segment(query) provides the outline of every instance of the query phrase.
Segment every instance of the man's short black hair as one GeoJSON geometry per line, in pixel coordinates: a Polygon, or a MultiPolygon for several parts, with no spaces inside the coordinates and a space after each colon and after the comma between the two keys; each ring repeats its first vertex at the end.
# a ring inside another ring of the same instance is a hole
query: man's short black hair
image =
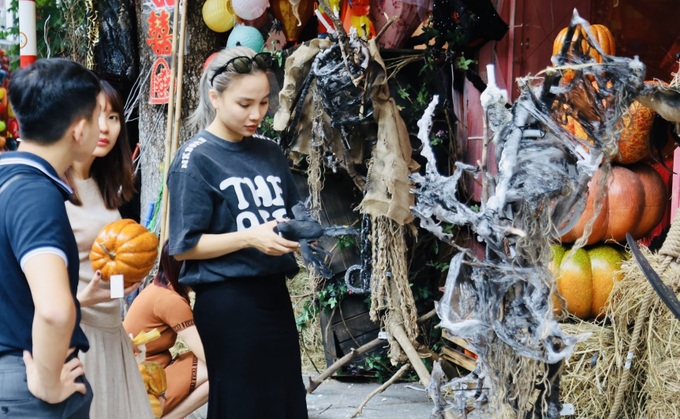
{"type": "Polygon", "coordinates": [[[45,145],[58,141],[73,122],[81,118],[90,119],[97,103],[97,97],[101,89],[99,79],[93,72],[76,62],[61,58],[39,60],[27,67],[19,69],[11,77],[9,87],[9,99],[19,124],[21,138],[45,145]]]}

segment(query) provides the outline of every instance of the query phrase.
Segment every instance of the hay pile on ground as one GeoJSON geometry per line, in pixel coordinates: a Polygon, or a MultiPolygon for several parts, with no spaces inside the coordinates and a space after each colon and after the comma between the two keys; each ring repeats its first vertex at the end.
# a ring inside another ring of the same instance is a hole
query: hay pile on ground
{"type": "MultiPolygon", "coordinates": [[[[610,408],[618,411],[617,418],[659,418],[680,417],[680,325],[678,321],[653,291],[634,259],[622,263],[623,279],[614,286],[607,315],[611,320],[614,333],[616,352],[616,374],[612,376],[609,388],[611,404],[610,408]],[[642,319],[628,378],[621,380],[626,364],[630,358],[628,354],[635,327],[640,318],[642,319]],[[620,409],[613,405],[614,398],[620,387],[623,392],[620,409]],[[646,298],[649,298],[649,307],[640,317],[646,298]]],[[[662,279],[677,292],[680,278],[680,267],[667,256],[652,253],[642,247],[642,252],[662,279]]]]}
{"type": "Polygon", "coordinates": [[[561,327],[568,335],[591,334],[586,341],[577,344],[573,353],[564,363],[560,384],[560,399],[563,404],[573,404],[576,413],[575,418],[584,419],[600,419],[607,416],[609,405],[607,389],[611,384],[610,378],[615,367],[615,361],[614,332],[609,328],[589,322],[573,319],[574,323],[561,323],[561,327]]]}

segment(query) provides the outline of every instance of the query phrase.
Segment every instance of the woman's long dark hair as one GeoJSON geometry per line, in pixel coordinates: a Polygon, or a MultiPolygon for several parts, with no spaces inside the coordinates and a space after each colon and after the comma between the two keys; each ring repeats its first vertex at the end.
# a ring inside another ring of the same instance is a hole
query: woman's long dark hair
{"type": "Polygon", "coordinates": [[[169,254],[169,244],[167,240],[163,245],[160,257],[158,270],[153,282],[155,285],[167,288],[170,284],[174,290],[188,302],[190,301],[188,293],[188,288],[178,282],[181,267],[181,263],[169,254]]]}
{"type": "MultiPolygon", "coordinates": [[[[123,101],[117,90],[105,80],[101,80],[102,92],[113,111],[119,114],[121,129],[115,145],[106,156],[95,158],[91,168],[91,175],[95,180],[102,195],[105,205],[109,209],[117,209],[123,204],[131,200],[135,191],[132,155],[124,119],[125,115],[123,101]]],[[[74,187],[71,203],[78,206],[82,204],[74,187]]],[[[73,187],[72,176],[72,168],[68,168],[65,176],[68,183],[73,187]]]]}

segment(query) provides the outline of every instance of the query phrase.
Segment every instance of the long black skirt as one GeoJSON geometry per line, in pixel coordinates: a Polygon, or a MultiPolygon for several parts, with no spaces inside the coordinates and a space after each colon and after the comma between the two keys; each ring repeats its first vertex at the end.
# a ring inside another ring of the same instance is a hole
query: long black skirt
{"type": "Polygon", "coordinates": [[[230,278],[222,282],[194,286],[196,297],[194,308],[195,323],[204,347],[207,365],[209,385],[208,419],[248,418],[259,419],[265,418],[307,419],[306,393],[302,379],[299,341],[290,298],[283,275],[262,277],[230,278]]]}

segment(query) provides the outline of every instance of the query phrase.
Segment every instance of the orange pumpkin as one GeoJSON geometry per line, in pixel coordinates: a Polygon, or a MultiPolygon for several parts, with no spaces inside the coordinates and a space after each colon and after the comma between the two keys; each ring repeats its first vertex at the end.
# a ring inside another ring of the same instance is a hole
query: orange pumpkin
{"type": "Polygon", "coordinates": [[[558,245],[553,245],[553,259],[550,265],[551,272],[555,275],[557,282],[557,290],[564,301],[554,298],[555,311],[559,314],[565,309],[570,313],[582,319],[586,319],[603,316],[608,303],[608,299],[615,282],[623,277],[620,269],[625,254],[610,245],[600,244],[594,246],[579,249],[575,251],[558,245]]]}
{"type": "MultiPolygon", "coordinates": [[[[620,133],[617,141],[618,153],[614,156],[613,161],[620,164],[631,164],[641,161],[650,155],[650,135],[655,113],[652,109],[645,106],[637,101],[633,101],[617,126],[620,133]]],[[[569,116],[567,120],[566,128],[578,138],[582,139],[594,144],[580,123],[569,116]]]]}
{"type": "MultiPolygon", "coordinates": [[[[608,55],[615,55],[616,50],[614,38],[610,31],[606,26],[599,24],[591,24],[590,28],[593,35],[601,47],[603,52],[608,55]]],[[[573,52],[574,43],[580,38],[582,38],[581,49],[597,62],[602,62],[602,58],[598,51],[590,46],[587,41],[588,35],[581,25],[577,25],[574,31],[568,52],[569,53],[573,52]]],[[[553,46],[553,55],[559,54],[565,41],[566,36],[569,28],[565,27],[559,32],[554,41],[553,46]]]]}
{"type": "MultiPolygon", "coordinates": [[[[603,200],[601,210],[593,225],[587,244],[591,244],[606,240],[623,241],[627,232],[637,239],[642,237],[651,231],[661,220],[666,209],[668,192],[663,180],[657,171],[648,165],[640,163],[632,166],[612,166],[612,171],[607,182],[608,190],[607,198],[603,200]]],[[[603,193],[600,186],[601,174],[599,170],[588,185],[588,196],[585,210],[573,228],[561,238],[562,242],[569,243],[574,241],[583,235],[585,225],[592,217],[595,211],[595,198],[603,193]]]]}
{"type": "Polygon", "coordinates": [[[125,286],[129,286],[143,280],[153,267],[158,254],[158,240],[157,236],[135,221],[130,219],[123,219],[108,224],[102,228],[91,248],[90,257],[93,269],[101,271],[102,279],[106,281],[110,280],[111,275],[123,275],[125,286]]]}

